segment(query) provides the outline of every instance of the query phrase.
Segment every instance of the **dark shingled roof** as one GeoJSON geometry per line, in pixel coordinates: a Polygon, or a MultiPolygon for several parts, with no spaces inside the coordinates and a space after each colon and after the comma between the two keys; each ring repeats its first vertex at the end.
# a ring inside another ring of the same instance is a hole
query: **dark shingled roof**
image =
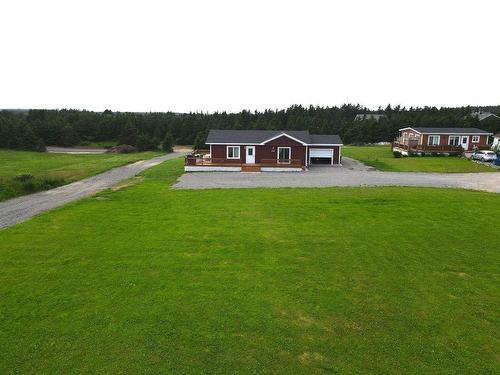
{"type": "Polygon", "coordinates": [[[206,142],[207,144],[222,143],[242,143],[259,144],[274,137],[276,137],[285,134],[307,144],[342,144],[342,141],[338,135],[310,135],[308,131],[267,130],[216,130],[212,129],[209,133],[206,142]]]}
{"type": "Polygon", "coordinates": [[[474,134],[491,135],[492,133],[476,128],[452,128],[420,127],[408,127],[403,129],[410,128],[420,133],[425,134],[474,134]]]}
{"type": "Polygon", "coordinates": [[[311,134],[310,136],[310,140],[309,144],[342,144],[342,141],[339,135],[321,135],[311,134]]]}

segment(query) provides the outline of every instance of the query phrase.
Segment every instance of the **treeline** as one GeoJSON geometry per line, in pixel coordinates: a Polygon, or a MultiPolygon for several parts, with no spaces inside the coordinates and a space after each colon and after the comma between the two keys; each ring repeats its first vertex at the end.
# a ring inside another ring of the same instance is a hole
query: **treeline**
{"type": "MultiPolygon", "coordinates": [[[[285,110],[269,110],[258,112],[242,111],[238,113],[194,113],[180,114],[171,112],[153,113],[96,112],[75,110],[50,110],[0,111],[0,148],[7,148],[44,151],[46,145],[73,146],[87,142],[114,141],[120,144],[128,144],[143,149],[157,148],[165,138],[171,137],[176,144],[192,144],[202,146],[209,129],[271,129],[308,130],[312,133],[323,134],[339,134],[346,143],[371,143],[394,140],[399,128],[407,126],[444,127],[477,127],[496,133],[500,133],[500,120],[495,118],[480,122],[469,114],[477,109],[471,107],[449,108],[439,108],[432,107],[416,108],[388,107],[373,111],[359,105],[344,105],[340,107],[311,107],[293,106],[285,110]],[[373,113],[385,114],[385,117],[377,121],[369,119],[360,121],[354,121],[355,115],[373,113]]],[[[500,107],[488,107],[488,110],[500,115],[500,107]]]]}

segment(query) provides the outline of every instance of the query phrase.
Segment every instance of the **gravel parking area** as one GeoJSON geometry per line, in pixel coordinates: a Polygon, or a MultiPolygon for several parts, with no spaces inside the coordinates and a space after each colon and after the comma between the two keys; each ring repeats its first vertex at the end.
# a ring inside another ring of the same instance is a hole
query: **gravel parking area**
{"type": "Polygon", "coordinates": [[[159,164],[167,160],[185,155],[187,153],[175,152],[170,154],[157,157],[147,160],[140,161],[124,166],[115,168],[95,176],[50,190],[20,197],[2,202],[0,202],[0,229],[10,226],[28,219],[42,212],[64,205],[64,204],[96,193],[104,189],[112,187],[121,181],[132,177],[144,170],[159,164]]]}
{"type": "Polygon", "coordinates": [[[477,190],[500,193],[500,173],[427,173],[405,172],[386,172],[376,171],[360,163],[347,158],[343,158],[343,167],[319,166],[313,167],[307,172],[273,172],[251,173],[213,172],[184,173],[173,187],[180,189],[236,188],[253,188],[264,187],[269,188],[292,187],[322,187],[341,186],[345,187],[368,186],[410,186],[425,187],[458,188],[477,190]]]}

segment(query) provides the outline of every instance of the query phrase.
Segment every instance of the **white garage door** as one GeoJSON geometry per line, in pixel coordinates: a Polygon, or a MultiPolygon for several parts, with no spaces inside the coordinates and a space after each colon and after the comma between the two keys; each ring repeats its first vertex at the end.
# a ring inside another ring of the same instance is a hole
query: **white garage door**
{"type": "Polygon", "coordinates": [[[331,149],[310,149],[310,157],[313,158],[317,157],[318,158],[332,158],[333,156],[333,150],[331,149]]]}

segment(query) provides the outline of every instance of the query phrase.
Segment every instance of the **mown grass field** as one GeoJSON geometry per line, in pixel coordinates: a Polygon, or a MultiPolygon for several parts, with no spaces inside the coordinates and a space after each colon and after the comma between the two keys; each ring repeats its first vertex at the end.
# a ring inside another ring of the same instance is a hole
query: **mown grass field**
{"type": "Polygon", "coordinates": [[[81,179],[104,171],[112,168],[140,160],[147,159],[160,154],[153,152],[148,152],[128,154],[101,154],[97,155],[87,154],[83,155],[43,153],[0,149],[0,201],[26,194],[55,187],[81,179]],[[23,175],[31,175],[32,178],[24,179],[17,177],[23,175]]]}
{"type": "Polygon", "coordinates": [[[395,158],[392,153],[390,146],[346,146],[342,148],[343,156],[351,157],[360,161],[379,170],[385,171],[406,172],[442,172],[446,173],[489,172],[495,172],[496,170],[487,166],[475,163],[465,158],[453,157],[435,157],[431,156],[419,157],[409,157],[395,158]]]}
{"type": "Polygon", "coordinates": [[[180,158],[146,171],[142,183],[113,192],[108,191],[43,215],[0,232],[0,374],[156,373],[188,374],[211,373],[255,373],[308,374],[313,373],[456,374],[494,374],[499,370],[500,288],[500,239],[495,221],[500,195],[459,190],[406,188],[244,189],[190,191],[169,189],[183,168],[180,158]]]}

